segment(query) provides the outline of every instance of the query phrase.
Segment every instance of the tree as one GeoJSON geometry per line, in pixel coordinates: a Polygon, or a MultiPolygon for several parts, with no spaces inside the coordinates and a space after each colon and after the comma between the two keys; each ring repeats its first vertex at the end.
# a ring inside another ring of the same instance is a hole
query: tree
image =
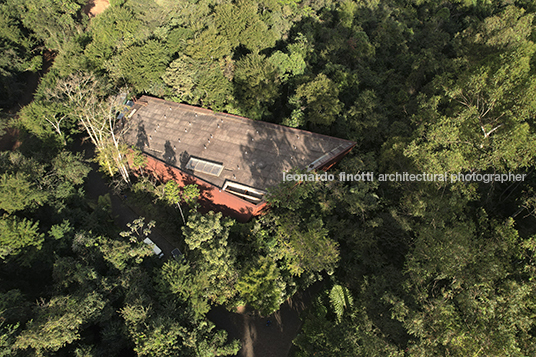
{"type": "MultiPolygon", "coordinates": [[[[398,347],[392,340],[392,336],[387,337],[378,325],[378,321],[371,320],[370,307],[365,305],[365,301],[357,301],[346,306],[344,313],[340,318],[330,300],[333,290],[338,291],[338,297],[341,290],[335,285],[316,296],[305,315],[301,333],[293,341],[293,345],[297,348],[296,356],[303,357],[334,354],[345,357],[360,356],[393,356],[397,357],[404,356],[403,348],[398,347]]],[[[339,296],[346,295],[348,300],[352,300],[352,293],[343,288],[344,293],[339,296]]]]}
{"type": "Polygon", "coordinates": [[[228,71],[227,66],[228,58],[224,59],[222,63],[213,60],[197,59],[185,55],[181,55],[170,64],[162,78],[166,84],[173,88],[173,93],[179,101],[184,101],[191,104],[198,104],[218,110],[222,110],[228,107],[233,98],[232,85],[228,77],[232,78],[232,71],[228,71]],[[230,72],[226,77],[223,70],[230,72]]]}
{"type": "Polygon", "coordinates": [[[0,209],[10,213],[28,208],[32,209],[42,205],[46,202],[48,195],[37,187],[35,185],[25,173],[18,172],[14,174],[4,173],[0,176],[0,209]]]}
{"type": "Polygon", "coordinates": [[[236,106],[242,108],[246,111],[248,117],[255,119],[261,119],[266,112],[266,106],[272,105],[278,95],[276,76],[276,72],[271,62],[266,60],[265,56],[256,53],[252,53],[237,62],[234,76],[234,80],[237,85],[236,106]]]}
{"type": "Polygon", "coordinates": [[[219,35],[217,28],[211,24],[208,27],[192,39],[188,40],[188,45],[185,51],[187,55],[196,60],[204,62],[211,62],[230,55],[232,51],[233,47],[228,38],[219,35]]]}
{"type": "Polygon", "coordinates": [[[215,9],[215,18],[218,30],[222,37],[228,40],[233,48],[241,44],[243,45],[254,53],[258,53],[260,49],[274,47],[276,39],[272,32],[268,31],[268,27],[261,19],[258,13],[258,7],[257,3],[253,1],[244,0],[236,4],[227,3],[218,5],[215,9]]]}
{"type": "Polygon", "coordinates": [[[298,52],[292,52],[290,55],[286,53],[280,51],[276,51],[267,59],[277,70],[279,77],[283,83],[289,80],[290,78],[304,74],[306,66],[304,59],[302,54],[298,52]]]}
{"type": "Polygon", "coordinates": [[[92,19],[88,29],[89,29],[91,37],[91,42],[85,47],[84,52],[85,56],[90,64],[92,69],[98,70],[105,69],[111,58],[122,50],[131,46],[141,39],[138,38],[142,32],[142,24],[139,18],[137,18],[133,12],[131,7],[125,6],[110,6],[105,12],[92,19]]]}
{"type": "Polygon", "coordinates": [[[180,203],[183,199],[187,204],[191,204],[195,202],[199,196],[200,192],[197,185],[188,185],[184,187],[182,191],[178,185],[174,180],[170,180],[165,184],[164,189],[164,199],[173,205],[177,205],[181,214],[183,220],[183,224],[186,224],[185,218],[181,207],[180,203]]]}
{"type": "Polygon", "coordinates": [[[30,322],[27,327],[17,338],[14,347],[17,350],[27,350],[34,351],[37,356],[43,356],[57,351],[61,348],[81,338],[79,332],[83,325],[95,320],[105,305],[101,295],[94,292],[84,297],[59,296],[53,297],[49,302],[43,301],[36,307],[36,319],[30,322]]]}
{"type": "Polygon", "coordinates": [[[261,314],[266,316],[278,310],[283,300],[283,295],[282,281],[280,280],[279,271],[275,262],[269,257],[259,257],[256,263],[251,265],[238,280],[237,285],[237,290],[242,298],[255,309],[261,312],[261,314]]]}
{"type": "Polygon", "coordinates": [[[20,219],[12,216],[4,215],[0,221],[0,259],[4,259],[10,255],[16,255],[20,253],[23,248],[30,247],[32,246],[40,249],[44,240],[44,234],[40,233],[38,222],[33,222],[26,219],[20,219]]]}
{"type": "Polygon", "coordinates": [[[410,353],[418,355],[448,354],[458,356],[480,354],[488,356],[499,356],[507,354],[530,354],[533,349],[529,332],[535,322],[526,314],[532,309],[536,301],[528,297],[535,288],[530,276],[518,270],[515,260],[533,253],[521,249],[521,241],[512,219],[501,221],[490,219],[484,209],[477,209],[473,212],[462,205],[455,205],[455,197],[449,197],[450,204],[445,204],[445,198],[424,199],[428,206],[426,211],[418,210],[422,222],[414,227],[415,240],[411,250],[406,258],[405,269],[406,280],[403,285],[406,291],[405,298],[387,297],[392,306],[393,317],[402,322],[407,332],[413,337],[409,349],[410,353]]]}
{"type": "MultiPolygon", "coordinates": [[[[322,271],[332,274],[339,260],[339,244],[328,236],[329,231],[322,220],[324,203],[321,197],[327,188],[322,182],[306,181],[298,184],[290,181],[286,181],[270,189],[267,201],[272,209],[271,213],[262,218],[268,220],[271,232],[275,237],[277,244],[274,250],[277,259],[283,259],[287,270],[294,276],[317,274],[322,271]]],[[[300,169],[292,172],[301,173],[300,169]]]]}
{"type": "Polygon", "coordinates": [[[14,349],[12,348],[19,325],[18,324],[14,325],[7,324],[4,322],[0,322],[0,357],[6,357],[13,356],[15,353],[14,349]]]}
{"type": "Polygon", "coordinates": [[[113,57],[107,66],[110,72],[110,76],[118,83],[125,80],[134,87],[135,91],[151,93],[158,96],[163,96],[161,78],[170,60],[169,50],[165,43],[153,40],[149,40],[141,46],[132,46],[124,50],[117,56],[113,57]]]}
{"type": "Polygon", "coordinates": [[[120,232],[120,236],[128,239],[128,242],[123,240],[111,240],[102,236],[97,241],[104,258],[112,264],[117,269],[122,270],[126,268],[130,265],[132,260],[138,265],[144,258],[153,254],[152,248],[142,241],[151,235],[151,230],[154,226],[156,222],[152,221],[146,224],[143,217],[141,217],[127,224],[129,231],[120,232]]]}
{"type": "Polygon", "coordinates": [[[523,15],[524,11],[514,6],[508,6],[501,13],[489,18],[477,27],[468,29],[462,36],[467,43],[462,51],[472,50],[457,61],[465,64],[455,76],[447,75],[440,77],[437,84],[443,87],[443,94],[426,99],[421,110],[425,116],[418,115],[418,129],[411,144],[405,149],[405,154],[415,160],[419,168],[431,172],[458,172],[472,170],[514,170],[530,166],[536,153],[532,143],[535,138],[532,128],[536,106],[535,97],[536,89],[531,62],[536,49],[536,45],[528,38],[533,14],[523,15]],[[511,32],[512,27],[517,29],[515,37],[511,32]]]}
{"type": "Polygon", "coordinates": [[[194,212],[190,216],[184,227],[182,228],[185,242],[190,252],[187,257],[196,261],[194,272],[208,281],[208,287],[206,293],[209,299],[220,304],[226,302],[236,294],[235,286],[237,275],[235,265],[235,255],[232,246],[230,246],[228,240],[230,228],[234,223],[232,220],[222,217],[221,213],[208,212],[205,216],[194,212]]]}
{"type": "Polygon", "coordinates": [[[82,33],[83,29],[83,25],[77,17],[82,5],[79,2],[71,0],[64,0],[60,2],[51,3],[41,0],[24,0],[22,7],[21,16],[24,26],[34,32],[37,38],[44,42],[49,49],[57,51],[63,51],[66,42],[73,37],[82,33]]]}
{"type": "Polygon", "coordinates": [[[281,223],[277,228],[277,236],[281,252],[289,270],[294,275],[299,276],[306,272],[319,272],[325,270],[329,273],[332,273],[339,259],[338,244],[328,237],[328,232],[321,219],[312,219],[308,223],[306,229],[302,229],[295,219],[281,219],[281,223]]]}
{"type": "Polygon", "coordinates": [[[71,115],[75,117],[88,135],[96,148],[98,161],[103,169],[112,177],[118,171],[125,183],[130,183],[129,173],[126,164],[126,157],[127,147],[120,142],[120,138],[116,132],[116,113],[122,106],[112,97],[105,98],[106,89],[104,83],[92,74],[75,73],[66,78],[57,79],[56,87],[47,92],[49,100],[62,102],[68,105],[71,115]]]}
{"type": "Polygon", "coordinates": [[[333,123],[342,109],[343,105],[338,98],[339,91],[335,83],[329,78],[325,74],[321,73],[315,77],[312,81],[302,84],[296,89],[296,93],[290,101],[294,104],[295,108],[292,115],[295,116],[302,114],[306,117],[305,121],[321,125],[329,125],[333,123]]]}
{"type": "Polygon", "coordinates": [[[0,107],[5,108],[11,108],[20,99],[26,84],[26,80],[25,71],[36,71],[41,68],[42,58],[39,54],[32,50],[38,45],[36,40],[31,32],[26,30],[22,22],[19,2],[9,2],[5,1],[0,6],[0,53],[2,53],[0,60],[0,107]]]}
{"type": "MultiPolygon", "coordinates": [[[[180,301],[188,303],[197,319],[202,319],[210,309],[210,305],[205,297],[205,292],[209,287],[208,281],[204,279],[200,275],[196,275],[185,261],[178,262],[174,260],[169,260],[162,268],[159,279],[160,289],[165,292],[168,291],[176,297],[179,297],[180,301]]],[[[164,298],[169,298],[166,293],[164,298]]]]}

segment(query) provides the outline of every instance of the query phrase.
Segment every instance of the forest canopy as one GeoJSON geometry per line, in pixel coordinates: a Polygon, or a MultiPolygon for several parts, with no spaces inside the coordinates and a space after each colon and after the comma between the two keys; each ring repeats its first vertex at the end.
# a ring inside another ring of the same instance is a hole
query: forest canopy
{"type": "Polygon", "coordinates": [[[89,19],[82,0],[4,0],[0,2],[0,128],[18,129],[20,147],[0,153],[0,356],[156,356],[220,356],[236,354],[241,346],[206,318],[212,307],[223,306],[230,311],[247,304],[259,316],[268,316],[296,293],[314,285],[317,292],[302,317],[303,328],[294,341],[294,356],[528,356],[536,354],[536,210],[534,162],[536,155],[536,0],[342,0],[111,0],[107,10],[89,19]],[[268,193],[269,212],[243,224],[217,213],[198,213],[198,188],[163,183],[143,173],[144,158],[126,147],[115,130],[124,94],[131,98],[144,94],[352,140],[358,145],[331,171],[338,172],[512,174],[527,175],[520,182],[325,182],[283,183],[268,193]],[[87,183],[99,167],[141,216],[124,227],[116,226],[111,208],[115,195],[95,195],[87,183]],[[154,230],[177,241],[185,258],[160,261],[143,241],[154,230]],[[86,160],[78,146],[83,137],[94,145],[94,157],[86,160]],[[22,99],[33,92],[30,104],[22,99]]]}

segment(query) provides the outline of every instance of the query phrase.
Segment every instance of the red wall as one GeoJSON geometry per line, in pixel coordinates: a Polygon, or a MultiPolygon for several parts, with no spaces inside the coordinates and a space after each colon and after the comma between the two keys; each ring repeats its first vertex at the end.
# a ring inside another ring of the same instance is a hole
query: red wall
{"type": "Polygon", "coordinates": [[[203,180],[182,171],[148,155],[144,155],[148,161],[145,169],[154,175],[162,182],[166,182],[172,179],[176,181],[181,187],[191,184],[197,184],[201,193],[199,200],[201,212],[205,213],[209,211],[221,212],[226,216],[232,217],[241,222],[246,222],[254,216],[259,215],[266,205],[265,201],[256,205],[241,199],[234,195],[222,190],[203,180]]]}
{"type": "MultiPolygon", "coordinates": [[[[143,154],[147,159],[146,170],[152,173],[156,178],[165,183],[169,180],[173,179],[182,187],[186,185],[193,184],[198,185],[201,194],[199,200],[201,213],[205,213],[209,211],[220,212],[226,216],[234,218],[238,221],[242,222],[246,222],[254,216],[260,215],[266,207],[266,201],[256,205],[246,201],[211,184],[194,176],[166,164],[160,160],[149,155],[143,154]]],[[[347,150],[341,153],[322,166],[322,170],[326,171],[340,160],[353,149],[354,145],[347,150]]]]}

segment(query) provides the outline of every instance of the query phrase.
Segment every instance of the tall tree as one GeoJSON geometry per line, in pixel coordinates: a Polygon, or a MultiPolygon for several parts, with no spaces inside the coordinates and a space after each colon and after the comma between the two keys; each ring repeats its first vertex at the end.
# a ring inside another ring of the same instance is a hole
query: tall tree
{"type": "Polygon", "coordinates": [[[235,222],[227,218],[223,218],[221,213],[208,212],[205,216],[194,212],[190,216],[186,224],[183,228],[184,240],[188,247],[189,251],[187,255],[188,259],[191,257],[197,262],[194,271],[208,281],[208,287],[206,293],[210,300],[221,304],[232,298],[236,293],[235,286],[237,278],[237,273],[235,265],[235,254],[233,249],[228,240],[230,228],[235,222]]]}
{"type": "Polygon", "coordinates": [[[105,84],[95,76],[91,74],[75,73],[66,78],[57,79],[56,87],[47,92],[49,101],[58,101],[68,106],[71,115],[77,119],[97,149],[97,158],[103,170],[111,176],[118,172],[126,183],[130,183],[129,173],[127,168],[126,157],[127,147],[120,142],[120,133],[116,133],[116,114],[122,106],[115,97],[107,96],[105,84]]]}

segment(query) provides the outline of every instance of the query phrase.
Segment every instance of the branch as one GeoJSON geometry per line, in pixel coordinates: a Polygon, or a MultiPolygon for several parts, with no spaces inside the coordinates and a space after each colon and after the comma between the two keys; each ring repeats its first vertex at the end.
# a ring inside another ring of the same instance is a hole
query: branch
{"type": "MultiPolygon", "coordinates": [[[[486,133],[484,130],[485,136],[485,138],[489,137],[493,132],[500,128],[503,124],[501,124],[499,125],[488,132],[486,133]]],[[[485,129],[483,128],[482,128],[483,130],[485,129]]]]}

